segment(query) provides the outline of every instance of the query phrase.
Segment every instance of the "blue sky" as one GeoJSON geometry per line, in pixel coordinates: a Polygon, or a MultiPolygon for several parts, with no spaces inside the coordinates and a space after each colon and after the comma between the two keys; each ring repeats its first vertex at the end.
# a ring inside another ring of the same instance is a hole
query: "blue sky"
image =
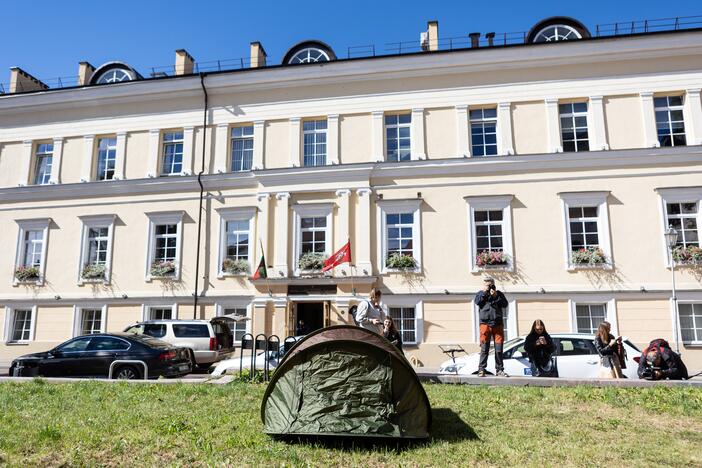
{"type": "Polygon", "coordinates": [[[465,36],[470,32],[502,32],[525,31],[542,18],[555,15],[574,16],[593,31],[597,24],[653,18],[702,15],[702,5],[699,1],[681,0],[672,3],[646,0],[634,1],[506,1],[383,1],[353,0],[341,2],[309,0],[302,1],[186,1],[120,0],[111,2],[91,0],[53,1],[35,0],[31,2],[7,2],[0,17],[3,39],[0,43],[0,83],[8,83],[10,66],[19,66],[40,79],[77,75],[78,61],[85,60],[96,66],[110,60],[124,60],[148,77],[148,67],[173,65],[175,49],[185,48],[199,61],[248,57],[249,42],[261,41],[269,55],[269,63],[278,63],[289,46],[303,39],[316,38],[327,42],[340,55],[345,55],[347,46],[373,44],[381,49],[389,42],[417,40],[428,20],[438,19],[441,37],[465,36]]]}

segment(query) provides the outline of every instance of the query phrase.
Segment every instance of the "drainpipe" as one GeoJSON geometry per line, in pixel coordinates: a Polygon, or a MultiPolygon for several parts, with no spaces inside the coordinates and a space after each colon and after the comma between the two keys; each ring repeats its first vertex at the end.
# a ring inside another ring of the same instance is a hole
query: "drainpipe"
{"type": "Polygon", "coordinates": [[[201,168],[196,178],[200,188],[198,222],[198,228],[196,254],[195,280],[193,310],[193,319],[197,319],[199,291],[199,274],[200,254],[201,238],[202,216],[204,193],[204,187],[202,181],[202,176],[205,171],[206,145],[207,118],[208,110],[208,96],[204,81],[205,73],[199,73],[201,85],[204,95],[203,126],[203,134],[202,151],[201,168]]]}

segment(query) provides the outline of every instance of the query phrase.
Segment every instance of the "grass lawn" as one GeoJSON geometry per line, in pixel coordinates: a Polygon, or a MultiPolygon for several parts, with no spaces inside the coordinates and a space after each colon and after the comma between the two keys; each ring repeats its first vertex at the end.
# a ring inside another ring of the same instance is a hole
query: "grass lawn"
{"type": "Polygon", "coordinates": [[[702,389],[660,387],[640,389],[481,387],[426,384],[434,419],[432,440],[413,445],[345,446],[275,441],[262,433],[259,411],[264,384],[233,383],[226,385],[137,385],[90,382],[52,385],[40,380],[28,384],[0,383],[0,465],[180,465],[307,465],[405,466],[528,465],[534,466],[579,465],[638,466],[656,464],[702,466],[702,389]]]}

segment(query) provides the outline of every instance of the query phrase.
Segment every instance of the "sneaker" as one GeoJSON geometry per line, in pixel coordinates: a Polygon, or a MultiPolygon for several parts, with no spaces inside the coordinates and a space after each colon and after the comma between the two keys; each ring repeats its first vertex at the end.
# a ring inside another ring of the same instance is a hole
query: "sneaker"
{"type": "Polygon", "coordinates": [[[502,370],[500,371],[498,371],[496,375],[499,377],[509,377],[509,375],[502,370]]]}
{"type": "Polygon", "coordinates": [[[477,377],[484,377],[486,376],[486,372],[484,370],[480,370],[477,375],[479,376],[477,377]]]}

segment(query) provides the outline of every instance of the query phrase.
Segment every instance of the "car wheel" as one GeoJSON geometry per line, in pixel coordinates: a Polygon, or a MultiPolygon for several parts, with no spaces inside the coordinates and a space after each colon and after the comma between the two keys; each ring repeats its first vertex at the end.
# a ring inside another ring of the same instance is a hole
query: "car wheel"
{"type": "Polygon", "coordinates": [[[132,380],[140,378],[139,373],[134,367],[130,366],[122,366],[117,368],[113,375],[114,379],[127,380],[132,380]]]}

